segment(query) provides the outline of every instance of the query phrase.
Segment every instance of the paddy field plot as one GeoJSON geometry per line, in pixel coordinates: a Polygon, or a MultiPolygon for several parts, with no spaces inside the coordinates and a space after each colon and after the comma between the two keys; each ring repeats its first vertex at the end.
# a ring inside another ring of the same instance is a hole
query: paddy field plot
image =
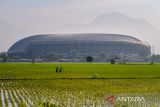
{"type": "Polygon", "coordinates": [[[0,104],[3,107],[37,107],[46,103],[53,106],[68,107],[72,106],[73,107],[83,107],[81,106],[92,107],[94,106],[99,107],[103,107],[105,103],[104,100],[105,95],[109,93],[142,93],[160,93],[160,64],[149,65],[149,64],[142,63],[122,65],[111,65],[108,63],[37,63],[33,64],[29,63],[0,63],[0,104]],[[63,66],[63,72],[56,72],[56,66],[63,66]]]}

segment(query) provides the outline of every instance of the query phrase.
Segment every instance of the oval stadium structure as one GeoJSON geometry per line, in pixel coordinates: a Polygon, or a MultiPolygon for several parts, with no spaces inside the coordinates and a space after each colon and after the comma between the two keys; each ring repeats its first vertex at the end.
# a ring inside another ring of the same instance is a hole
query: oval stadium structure
{"type": "Polygon", "coordinates": [[[86,57],[87,56],[92,56],[96,58],[103,59],[108,55],[132,55],[145,56],[149,56],[151,53],[151,49],[150,45],[136,38],[129,36],[116,34],[112,34],[92,33],[82,33],[78,34],[48,34],[31,36],[23,39],[13,44],[8,51],[8,55],[12,57],[29,58],[35,57],[40,58],[44,58],[51,54],[63,59],[82,59],[86,57]]]}

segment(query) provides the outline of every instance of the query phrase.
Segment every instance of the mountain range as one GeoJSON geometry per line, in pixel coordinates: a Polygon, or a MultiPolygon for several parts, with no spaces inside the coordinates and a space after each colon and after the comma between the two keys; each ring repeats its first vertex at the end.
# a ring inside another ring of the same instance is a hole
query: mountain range
{"type": "MultiPolygon", "coordinates": [[[[158,36],[160,33],[158,29],[153,26],[150,22],[145,19],[139,19],[133,18],[121,13],[117,12],[111,12],[113,13],[108,13],[98,16],[93,20],[92,21],[85,24],[71,24],[62,26],[57,28],[53,25],[53,29],[49,32],[52,33],[102,33],[121,34],[128,35],[136,37],[144,41],[146,41],[152,45],[154,44],[156,50],[160,50],[160,48],[158,47],[160,44],[158,40],[160,40],[160,37],[158,36]]],[[[36,32],[32,33],[32,31],[28,32],[25,32],[20,29],[21,28],[16,28],[16,27],[1,20],[0,21],[0,46],[1,46],[5,47],[7,49],[16,41],[20,39],[25,37],[26,35],[31,34],[31,35],[35,33],[36,32]],[[7,41],[7,45],[3,46],[4,43],[5,45],[7,41]]],[[[48,29],[46,28],[48,27],[43,25],[42,26],[42,27],[48,29]]],[[[41,32],[37,32],[37,34],[38,34],[44,31],[39,31],[41,32]]],[[[27,28],[23,30],[27,31],[27,28]]],[[[51,27],[50,25],[50,28],[48,28],[49,30],[51,27]]],[[[0,47],[0,51],[1,51],[1,47],[0,47]]],[[[157,52],[160,53],[160,51],[157,52]]]]}
{"type": "MultiPolygon", "coordinates": [[[[107,13],[99,16],[90,22],[91,23],[85,24],[77,24],[67,25],[56,29],[55,31],[61,33],[82,33],[80,32],[87,33],[104,33],[119,34],[123,34],[133,36],[138,38],[149,43],[151,46],[154,45],[156,50],[160,50],[160,48],[158,47],[160,44],[158,40],[160,40],[160,38],[158,35],[160,34],[159,30],[152,25],[148,20],[144,19],[139,19],[133,18],[118,12],[113,12],[111,13],[107,13]]],[[[156,51],[159,53],[160,53],[160,51],[156,51]]]]}

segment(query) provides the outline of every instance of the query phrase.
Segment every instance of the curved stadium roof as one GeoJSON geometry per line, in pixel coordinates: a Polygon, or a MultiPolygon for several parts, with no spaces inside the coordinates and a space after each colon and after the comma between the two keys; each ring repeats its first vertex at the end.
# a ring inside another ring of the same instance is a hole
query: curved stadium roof
{"type": "Polygon", "coordinates": [[[149,47],[149,45],[136,38],[130,36],[124,35],[114,34],[110,34],[94,33],[82,33],[78,34],[48,34],[36,35],[25,38],[17,42],[10,48],[8,52],[21,51],[30,44],[36,42],[41,42],[54,41],[52,42],[57,41],[115,41],[126,42],[135,44],[139,44],[144,45],[148,47],[149,47]]]}
{"type": "Polygon", "coordinates": [[[137,43],[142,42],[138,39],[130,36],[123,35],[113,34],[106,34],[90,33],[81,33],[79,34],[49,34],[35,35],[30,37],[26,37],[29,39],[29,38],[35,41],[42,41],[40,40],[47,41],[66,41],[70,40],[68,41],[77,40],[86,40],[101,41],[119,41],[132,42],[137,43]]]}

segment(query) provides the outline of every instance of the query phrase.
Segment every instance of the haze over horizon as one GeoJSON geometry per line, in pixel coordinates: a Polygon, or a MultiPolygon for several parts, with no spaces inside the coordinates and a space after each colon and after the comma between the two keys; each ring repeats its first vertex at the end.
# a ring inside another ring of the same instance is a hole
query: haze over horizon
{"type": "Polygon", "coordinates": [[[160,15],[158,12],[160,9],[159,5],[160,1],[156,0],[143,0],[139,1],[131,0],[100,0],[102,1],[96,0],[13,0],[0,0],[0,52],[7,51],[10,46],[17,41],[21,39],[32,35],[39,34],[44,34],[67,33],[106,33],[121,34],[133,36],[143,41],[147,41],[151,46],[154,45],[156,53],[160,54],[160,35],[159,37],[160,31],[160,21],[159,23],[160,15]]]}

